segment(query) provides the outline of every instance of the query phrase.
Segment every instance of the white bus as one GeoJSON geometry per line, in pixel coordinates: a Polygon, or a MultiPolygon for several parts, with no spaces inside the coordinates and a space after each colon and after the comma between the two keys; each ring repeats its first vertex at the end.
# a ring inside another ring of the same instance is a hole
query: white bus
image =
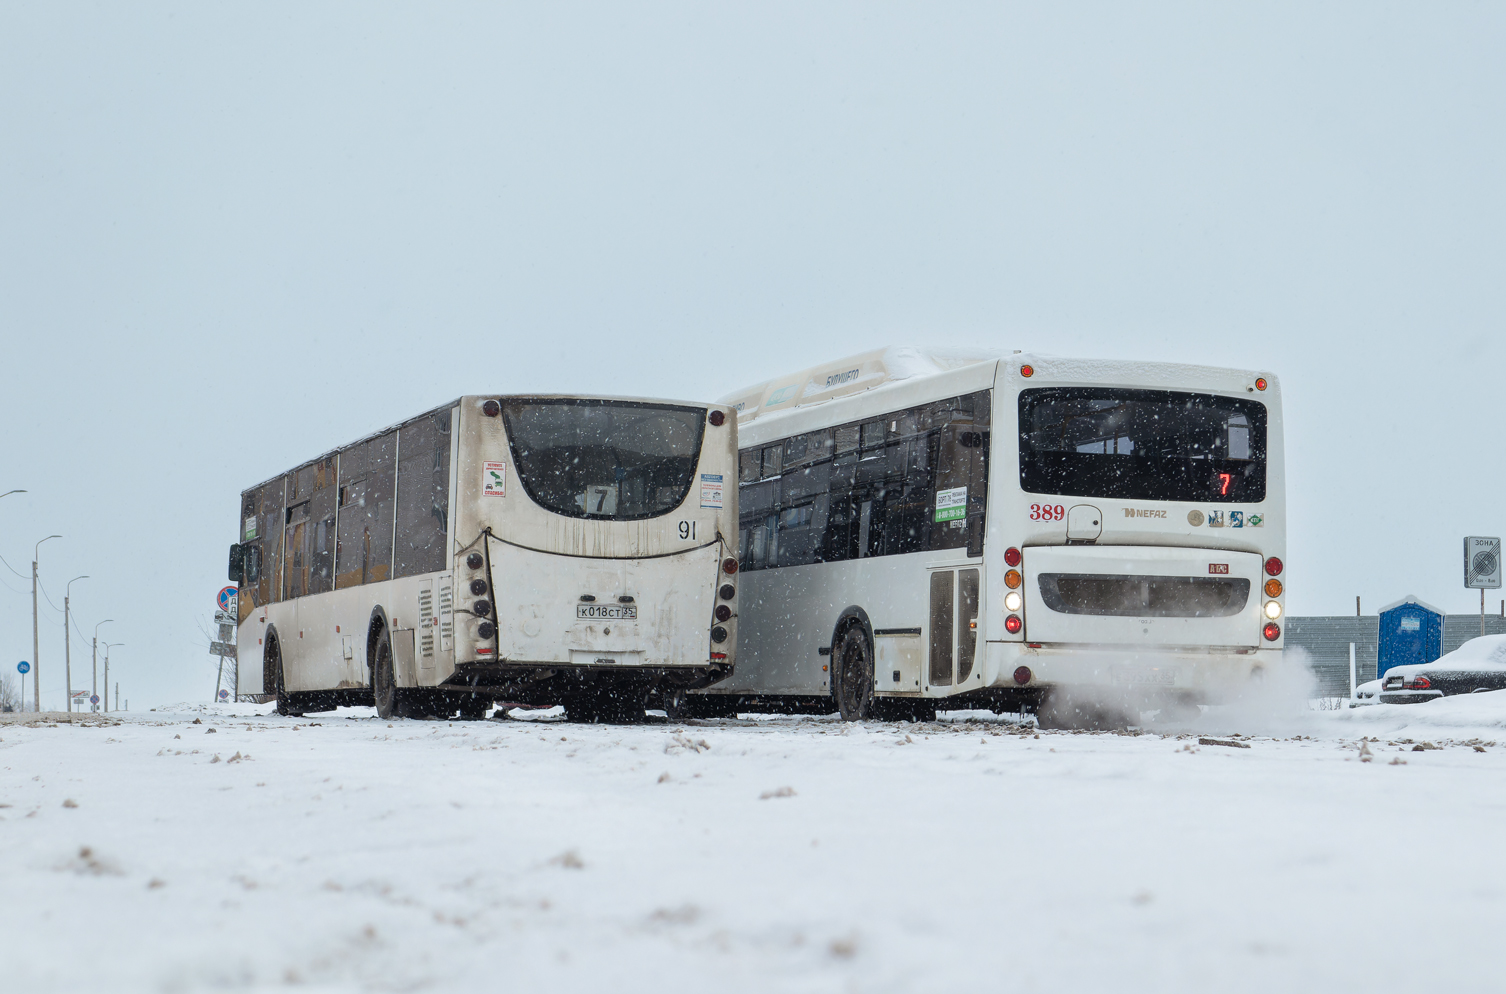
{"type": "Polygon", "coordinates": [[[484,715],[492,701],[565,706],[570,718],[625,720],[641,717],[648,696],[704,686],[732,672],[736,638],[736,422],[722,407],[654,400],[563,396],[468,396],[313,460],[242,493],[239,542],[231,548],[230,577],[240,585],[238,695],[276,702],[285,714],[328,709],[340,704],[374,704],[380,715],[484,715]]]}
{"type": "Polygon", "coordinates": [[[739,710],[839,710],[843,717],[932,716],[937,708],[1040,712],[1042,723],[1082,725],[1124,721],[1137,708],[1187,706],[1226,697],[1280,658],[1284,574],[1284,479],[1279,390],[1270,373],[1169,364],[1079,360],[1040,355],[885,349],[764,383],[725,400],[740,416],[741,651],[737,672],[686,703],[691,713],[724,714],[739,710]]]}

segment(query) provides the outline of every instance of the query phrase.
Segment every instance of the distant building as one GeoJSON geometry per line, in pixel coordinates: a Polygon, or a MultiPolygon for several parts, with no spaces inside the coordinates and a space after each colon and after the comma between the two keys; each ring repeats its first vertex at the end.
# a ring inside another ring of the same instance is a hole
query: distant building
{"type": "MultiPolygon", "coordinates": [[[[1315,693],[1321,697],[1346,697],[1349,692],[1349,644],[1354,642],[1356,651],[1356,683],[1363,683],[1377,678],[1380,619],[1376,615],[1352,616],[1288,616],[1285,627],[1285,644],[1288,649],[1297,648],[1304,650],[1318,682],[1315,693]]],[[[1454,614],[1443,617],[1441,650],[1445,655],[1481,633],[1481,617],[1477,614],[1454,614]]],[[[1506,634],[1506,617],[1485,615],[1485,634],[1506,634]]]]}

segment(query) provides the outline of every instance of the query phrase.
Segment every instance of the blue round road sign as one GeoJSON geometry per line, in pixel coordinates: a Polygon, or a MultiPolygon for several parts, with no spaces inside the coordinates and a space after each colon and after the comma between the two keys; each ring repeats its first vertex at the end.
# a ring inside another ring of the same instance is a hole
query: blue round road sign
{"type": "Polygon", "coordinates": [[[234,586],[225,586],[218,594],[216,599],[219,609],[223,611],[230,611],[232,601],[237,597],[238,587],[234,586]]]}
{"type": "Polygon", "coordinates": [[[228,699],[230,692],[226,689],[221,689],[218,696],[222,700],[228,699]]]}
{"type": "Polygon", "coordinates": [[[29,672],[30,668],[29,662],[25,661],[20,661],[17,666],[18,672],[23,675],[29,672]]]}
{"type": "Polygon", "coordinates": [[[92,694],[89,699],[90,703],[97,705],[100,701],[100,697],[96,694],[92,694]]]}

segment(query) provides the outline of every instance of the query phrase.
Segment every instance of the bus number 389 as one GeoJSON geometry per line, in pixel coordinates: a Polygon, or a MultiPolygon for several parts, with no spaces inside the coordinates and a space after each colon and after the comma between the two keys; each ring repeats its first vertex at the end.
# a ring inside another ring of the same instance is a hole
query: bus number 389
{"type": "Polygon", "coordinates": [[[1065,508],[1061,505],[1053,505],[1031,504],[1029,516],[1031,520],[1062,520],[1065,516],[1065,508]]]}

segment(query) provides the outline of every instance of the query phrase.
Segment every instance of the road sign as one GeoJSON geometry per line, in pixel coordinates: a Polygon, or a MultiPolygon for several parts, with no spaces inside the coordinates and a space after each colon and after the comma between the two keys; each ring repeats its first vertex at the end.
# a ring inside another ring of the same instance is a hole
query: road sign
{"type": "Polygon", "coordinates": [[[24,675],[30,671],[30,664],[26,661],[20,661],[17,665],[17,669],[20,674],[24,675]]]}
{"type": "Polygon", "coordinates": [[[217,610],[214,615],[214,620],[216,624],[222,624],[238,625],[238,618],[233,614],[225,611],[217,610]]]}
{"type": "Polygon", "coordinates": [[[1494,589],[1502,587],[1502,546],[1500,537],[1469,536],[1464,539],[1464,571],[1466,588],[1494,589]]]}
{"type": "Polygon", "coordinates": [[[228,699],[230,695],[229,689],[221,689],[219,692],[219,699],[223,701],[228,699]]]}
{"type": "Polygon", "coordinates": [[[100,704],[100,697],[96,694],[92,694],[89,698],[89,702],[94,705],[100,704]]]}
{"type": "Polygon", "coordinates": [[[84,702],[89,696],[90,692],[84,691],[79,691],[72,694],[72,699],[77,702],[84,702]]]}
{"type": "Polygon", "coordinates": [[[236,658],[236,645],[222,642],[213,641],[210,647],[211,655],[223,656],[230,658],[236,658]]]}
{"type": "Polygon", "coordinates": [[[217,594],[217,603],[220,610],[229,613],[235,613],[237,608],[238,588],[234,586],[226,586],[217,594]]]}

